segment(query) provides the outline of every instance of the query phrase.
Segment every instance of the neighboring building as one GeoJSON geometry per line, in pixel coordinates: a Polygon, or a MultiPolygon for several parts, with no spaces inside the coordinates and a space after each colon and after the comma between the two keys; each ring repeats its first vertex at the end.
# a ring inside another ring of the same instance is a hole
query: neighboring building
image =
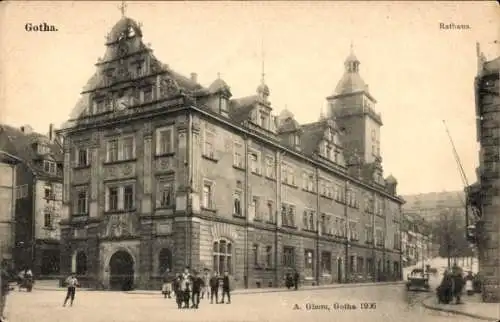
{"type": "Polygon", "coordinates": [[[135,21],[124,16],[112,29],[108,36],[105,55],[97,64],[97,71],[88,84],[64,129],[60,132],[64,137],[64,219],[61,223],[63,251],[60,269],[65,273],[76,272],[83,284],[105,288],[158,287],[161,275],[167,267],[177,272],[187,266],[198,269],[206,267],[219,272],[228,271],[236,287],[255,287],[281,284],[286,271],[291,268],[297,268],[306,283],[336,283],[350,280],[401,279],[401,255],[400,232],[402,199],[396,195],[397,180],[391,176],[384,180],[379,147],[381,119],[373,110],[374,101],[358,73],[359,62],[353,54],[345,61],[346,71],[334,95],[328,97],[331,117],[301,126],[286,109],[277,119],[272,114],[268,87],[263,80],[255,95],[232,100],[229,85],[218,77],[207,89],[197,82],[196,74],[184,77],[158,61],[142,40],[142,31],[135,21]]]}
{"type": "Polygon", "coordinates": [[[16,200],[15,196],[16,178],[16,167],[20,160],[10,154],[0,150],[0,256],[0,260],[6,258],[11,258],[15,235],[15,210],[16,200]]]}
{"type": "Polygon", "coordinates": [[[478,73],[475,79],[475,86],[477,129],[477,139],[480,145],[478,176],[479,179],[477,183],[468,188],[469,194],[469,201],[478,215],[475,219],[477,230],[477,244],[479,252],[479,270],[485,279],[485,287],[483,293],[483,302],[500,302],[500,267],[499,263],[500,255],[500,219],[499,215],[500,209],[500,110],[500,100],[499,96],[500,86],[499,78],[500,66],[500,56],[488,62],[477,44],[478,73]]]}
{"type": "Polygon", "coordinates": [[[432,257],[432,253],[433,247],[430,224],[425,221],[422,217],[416,214],[407,213],[403,213],[402,236],[402,243],[403,263],[404,267],[414,265],[418,262],[427,261],[432,257]]]}
{"type": "Polygon", "coordinates": [[[27,125],[18,129],[7,125],[0,125],[0,144],[5,150],[22,161],[17,167],[16,174],[16,201],[15,216],[16,224],[13,254],[14,264],[18,269],[27,266],[32,267],[34,274],[38,276],[57,275],[59,271],[60,254],[59,245],[60,236],[59,223],[62,200],[62,147],[55,138],[53,126],[51,124],[48,136],[33,132],[32,128],[27,125]]]}

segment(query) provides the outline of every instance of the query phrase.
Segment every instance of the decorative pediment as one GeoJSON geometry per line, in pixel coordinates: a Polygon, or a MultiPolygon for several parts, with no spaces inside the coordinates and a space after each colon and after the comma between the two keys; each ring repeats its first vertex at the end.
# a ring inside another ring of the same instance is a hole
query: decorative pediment
{"type": "Polygon", "coordinates": [[[181,94],[181,90],[177,82],[172,78],[167,75],[165,75],[160,78],[160,97],[168,97],[175,96],[181,94]]]}

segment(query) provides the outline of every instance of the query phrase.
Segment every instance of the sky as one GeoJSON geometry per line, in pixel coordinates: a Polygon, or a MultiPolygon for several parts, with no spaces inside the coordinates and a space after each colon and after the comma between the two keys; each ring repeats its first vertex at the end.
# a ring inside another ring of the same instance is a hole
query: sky
{"type": "MultiPolygon", "coordinates": [[[[261,78],[262,60],[265,64],[266,82],[271,90],[270,100],[276,114],[285,108],[289,109],[300,123],[316,121],[322,110],[326,111],[326,97],[332,94],[344,71],[343,62],[349,53],[351,44],[360,62],[360,73],[377,101],[376,110],[382,114],[381,150],[385,175],[393,174],[399,181],[398,194],[406,194],[458,190],[464,187],[443,122],[445,120],[455,144],[469,183],[475,182],[478,162],[473,81],[477,72],[476,41],[489,60],[500,55],[495,40],[500,40],[499,30],[500,12],[495,2],[279,2],[135,2],[127,2],[126,15],[141,23],[145,43],[150,43],[157,58],[185,76],[196,71],[200,83],[207,86],[220,75],[230,85],[234,98],[254,94],[261,78]],[[469,24],[470,30],[441,30],[440,23],[469,24]]],[[[0,122],[16,126],[28,124],[40,133],[47,133],[51,122],[57,127],[67,120],[84,86],[95,70],[95,64],[105,51],[105,36],[120,18],[119,2],[76,2],[9,1],[0,3],[0,49],[0,122]],[[39,24],[44,22],[56,26],[57,32],[26,32],[26,23],[39,24]]]]}

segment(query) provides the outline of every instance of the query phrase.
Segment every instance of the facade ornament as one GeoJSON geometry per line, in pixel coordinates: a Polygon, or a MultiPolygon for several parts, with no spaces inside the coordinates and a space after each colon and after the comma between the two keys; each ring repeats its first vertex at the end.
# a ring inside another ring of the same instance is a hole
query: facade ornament
{"type": "Polygon", "coordinates": [[[163,97],[167,97],[179,94],[180,90],[178,85],[176,81],[171,78],[167,77],[169,78],[163,78],[160,82],[160,96],[163,97]]]}

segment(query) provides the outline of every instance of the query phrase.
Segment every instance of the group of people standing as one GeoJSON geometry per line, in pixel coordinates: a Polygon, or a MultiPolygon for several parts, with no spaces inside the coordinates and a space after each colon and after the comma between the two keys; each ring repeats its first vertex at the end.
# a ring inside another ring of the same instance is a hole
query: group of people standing
{"type": "Polygon", "coordinates": [[[443,278],[437,290],[438,303],[445,304],[451,304],[455,299],[455,304],[461,304],[461,296],[465,285],[465,287],[468,295],[473,294],[475,288],[473,284],[475,279],[471,271],[465,277],[462,270],[462,269],[454,265],[451,270],[446,270],[443,275],[443,278]]]}
{"type": "Polygon", "coordinates": [[[218,272],[210,274],[208,270],[204,270],[202,277],[197,271],[191,271],[189,267],[186,267],[183,273],[178,273],[174,275],[168,268],[163,277],[162,293],[165,298],[172,298],[172,294],[175,298],[179,309],[192,308],[199,309],[200,299],[206,298],[213,305],[215,297],[215,304],[224,303],[231,304],[230,283],[228,272],[224,272],[223,276],[219,276],[218,272]],[[219,301],[219,295],[221,295],[221,301],[219,301]],[[225,300],[227,295],[227,303],[225,300]]]}

